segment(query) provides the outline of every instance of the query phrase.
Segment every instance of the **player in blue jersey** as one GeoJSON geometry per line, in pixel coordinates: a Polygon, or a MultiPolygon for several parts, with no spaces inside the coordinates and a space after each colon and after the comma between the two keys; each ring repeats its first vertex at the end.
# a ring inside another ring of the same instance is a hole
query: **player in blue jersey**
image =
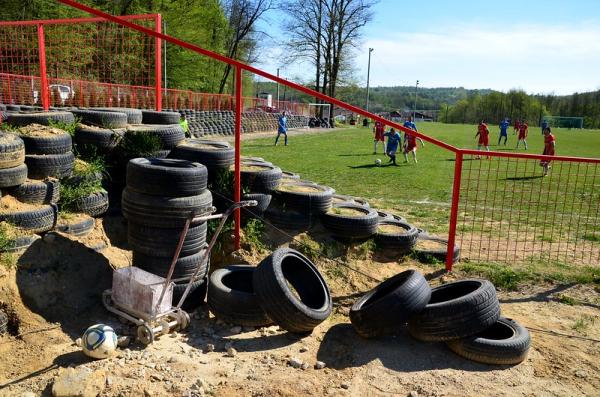
{"type": "Polygon", "coordinates": [[[510,125],[507,119],[505,119],[500,123],[499,128],[500,126],[500,133],[498,141],[498,145],[500,145],[502,139],[504,136],[504,144],[506,147],[507,141],[507,131],[510,125]]]}
{"type": "Polygon", "coordinates": [[[392,162],[396,166],[396,154],[399,145],[402,139],[401,135],[392,127],[389,132],[383,133],[387,138],[386,154],[388,155],[390,159],[388,162],[392,162]]]}
{"type": "Polygon", "coordinates": [[[275,143],[275,146],[277,146],[280,135],[283,134],[285,138],[284,142],[286,147],[288,145],[287,126],[287,121],[286,112],[284,111],[278,119],[278,131],[275,143]]]}

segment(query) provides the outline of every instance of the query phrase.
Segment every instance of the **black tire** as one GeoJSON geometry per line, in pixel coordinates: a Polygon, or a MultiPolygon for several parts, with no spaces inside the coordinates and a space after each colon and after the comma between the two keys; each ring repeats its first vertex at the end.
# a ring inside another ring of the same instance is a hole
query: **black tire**
{"type": "Polygon", "coordinates": [[[290,231],[303,231],[309,229],[311,222],[311,218],[306,213],[270,206],[265,213],[265,216],[273,226],[279,229],[290,231]]]}
{"type": "Polygon", "coordinates": [[[370,209],[370,204],[366,199],[359,197],[352,197],[354,201],[360,205],[364,206],[365,207],[369,207],[370,209]]]}
{"type": "Polygon", "coordinates": [[[86,216],[84,219],[75,221],[59,220],[54,230],[64,233],[79,237],[82,237],[88,234],[93,230],[95,226],[95,222],[94,218],[90,216],[86,216]]]}
{"type": "Polygon", "coordinates": [[[280,168],[264,163],[250,163],[241,165],[241,184],[250,191],[261,193],[270,193],[277,187],[281,178],[282,172],[280,168]]]}
{"type": "Polygon", "coordinates": [[[127,173],[126,182],[129,189],[142,193],[151,195],[181,197],[184,196],[191,196],[199,194],[207,188],[207,170],[205,166],[185,160],[171,159],[141,158],[137,158],[129,161],[127,165],[127,173]]]}
{"type": "MultiPolygon", "coordinates": [[[[198,274],[198,278],[204,278],[208,273],[210,259],[206,258],[203,263],[202,260],[206,252],[207,246],[205,245],[200,251],[195,254],[178,258],[173,272],[172,279],[187,278],[192,277],[199,264],[203,264],[198,274]]],[[[172,257],[159,257],[151,255],[147,255],[137,251],[133,251],[132,264],[144,270],[162,277],[166,277],[172,261],[172,257]]]]}
{"type": "Polygon", "coordinates": [[[287,171],[282,171],[282,179],[300,180],[300,176],[299,174],[287,171]]]}
{"type": "MultiPolygon", "coordinates": [[[[207,278],[194,282],[186,298],[186,299],[182,305],[182,309],[190,312],[202,305],[205,301],[207,293],[207,278]]],[[[175,284],[173,291],[173,306],[177,305],[185,290],[187,286],[187,283],[183,284],[175,284]]]]}
{"type": "Polygon", "coordinates": [[[205,190],[202,194],[194,196],[184,197],[180,197],[152,196],[130,190],[131,189],[127,188],[123,190],[121,207],[124,215],[128,220],[142,225],[169,228],[175,228],[182,227],[193,210],[198,216],[208,211],[212,206],[212,196],[209,190],[205,190]]]}
{"type": "MultiPolygon", "coordinates": [[[[151,227],[137,224],[133,222],[129,222],[128,231],[128,241],[131,250],[148,255],[153,255],[159,257],[165,257],[172,258],[178,245],[180,235],[182,230],[151,227]]],[[[182,257],[192,255],[199,252],[205,244],[207,232],[207,223],[203,222],[195,226],[191,226],[186,234],[180,255],[182,257]]]]}
{"type": "Polygon", "coordinates": [[[386,211],[376,210],[380,219],[380,221],[387,220],[393,220],[401,222],[407,222],[406,219],[398,215],[387,212],[386,211]]]}
{"type": "Polygon", "coordinates": [[[22,133],[20,136],[24,143],[26,152],[28,154],[37,154],[41,155],[50,154],[64,154],[72,151],[72,139],[70,135],[66,133],[62,134],[57,134],[41,136],[23,135],[22,133]]]}
{"type": "Polygon", "coordinates": [[[379,247],[392,250],[398,254],[408,254],[414,247],[418,237],[418,230],[413,226],[405,222],[394,220],[380,220],[375,235],[375,242],[379,247]],[[397,228],[399,232],[391,232],[383,231],[381,228],[388,225],[397,228]]]}
{"type": "Polygon", "coordinates": [[[17,112],[21,110],[21,106],[17,105],[5,105],[7,111],[17,112]]]}
{"type": "Polygon", "coordinates": [[[174,124],[178,124],[181,117],[179,113],[175,112],[162,111],[142,110],[142,124],[159,124],[163,125],[174,124]]]}
{"type": "Polygon", "coordinates": [[[72,152],[69,152],[64,154],[44,155],[26,155],[25,162],[27,165],[29,178],[34,179],[43,179],[51,177],[60,179],[71,175],[74,163],[74,156],[72,152]]]}
{"type": "Polygon", "coordinates": [[[356,332],[363,337],[368,338],[396,333],[405,325],[412,314],[420,312],[427,304],[431,296],[431,289],[422,274],[415,270],[407,270],[388,279],[371,290],[355,302],[350,311],[350,320],[356,332]]]}
{"type": "MultiPolygon", "coordinates": [[[[430,235],[425,232],[418,234],[418,238],[414,247],[413,252],[416,258],[424,263],[445,262],[447,254],[448,240],[446,239],[430,235]],[[440,247],[438,248],[432,247],[427,245],[428,242],[440,247]]],[[[452,263],[457,263],[460,259],[460,248],[456,243],[454,246],[452,263]]]]}
{"type": "Polygon", "coordinates": [[[0,310],[0,336],[4,334],[8,331],[8,317],[4,311],[0,310]]]}
{"type": "Polygon", "coordinates": [[[51,230],[55,225],[57,217],[57,211],[53,206],[45,205],[38,208],[30,210],[9,212],[0,212],[0,221],[6,221],[25,230],[35,233],[42,233],[51,230]]]}
{"type": "Polygon", "coordinates": [[[79,119],[80,119],[81,123],[101,127],[114,129],[119,128],[125,128],[127,125],[127,115],[124,113],[93,110],[72,110],[73,115],[79,119]]]}
{"type": "Polygon", "coordinates": [[[431,299],[423,311],[411,317],[409,321],[409,330],[412,336],[419,340],[428,342],[445,341],[462,338],[477,334],[494,324],[500,316],[500,307],[494,286],[488,280],[470,279],[445,284],[432,289],[431,299]]]}
{"type": "Polygon", "coordinates": [[[21,202],[32,204],[44,204],[57,203],[60,197],[60,183],[58,179],[50,178],[43,180],[27,180],[20,185],[9,190],[11,195],[21,202]]]}
{"type": "Polygon", "coordinates": [[[24,163],[25,155],[25,148],[23,140],[15,134],[0,132],[0,169],[13,168],[18,166],[24,163]]]}
{"type": "Polygon", "coordinates": [[[26,164],[22,164],[15,167],[10,168],[0,169],[0,188],[6,188],[11,187],[18,186],[22,184],[26,181],[28,173],[28,168],[26,164]]]}
{"type": "Polygon", "coordinates": [[[335,236],[345,239],[364,239],[369,238],[377,232],[378,221],[378,216],[376,211],[358,204],[345,203],[334,205],[331,210],[321,215],[321,221],[324,227],[335,236]],[[346,209],[360,212],[362,215],[355,216],[339,214],[335,211],[342,211],[346,209]]]}
{"type": "Polygon", "coordinates": [[[98,111],[122,113],[126,114],[127,118],[127,124],[141,124],[143,117],[141,109],[110,107],[99,107],[97,108],[93,108],[92,110],[98,111]]]}
{"type": "Polygon", "coordinates": [[[48,126],[50,124],[50,120],[57,122],[74,123],[74,115],[70,112],[59,111],[57,112],[22,113],[13,113],[8,115],[6,121],[8,124],[16,126],[23,126],[31,124],[39,124],[48,126]]]}
{"type": "Polygon", "coordinates": [[[279,185],[273,193],[273,197],[277,203],[285,207],[312,215],[313,214],[321,214],[327,212],[332,206],[332,197],[335,192],[332,188],[315,184],[298,182],[290,184],[302,186],[304,189],[308,189],[311,191],[294,191],[286,190],[287,183],[279,185]]]}
{"type": "Polygon", "coordinates": [[[157,136],[161,141],[162,149],[172,149],[174,148],[185,139],[185,134],[182,128],[179,124],[172,124],[170,125],[137,125],[128,127],[127,131],[135,133],[149,134],[157,136]]]}
{"type": "Polygon", "coordinates": [[[242,196],[242,201],[251,200],[256,200],[258,204],[253,207],[248,207],[242,208],[241,212],[241,216],[243,220],[247,220],[251,218],[262,218],[267,210],[271,201],[272,197],[271,195],[262,193],[249,193],[242,196]]]}
{"type": "Polygon", "coordinates": [[[104,190],[92,193],[75,201],[74,205],[78,213],[79,212],[84,213],[94,217],[99,216],[103,214],[108,210],[109,204],[109,200],[108,193],[104,190]]]}
{"type": "Polygon", "coordinates": [[[186,139],[170,151],[169,158],[184,159],[190,161],[201,163],[207,167],[209,171],[215,171],[219,169],[228,169],[234,162],[235,150],[226,142],[210,141],[202,139],[186,139]]]}
{"type": "Polygon", "coordinates": [[[298,333],[310,332],[318,325],[328,318],[332,310],[332,302],[329,289],[325,281],[312,262],[302,254],[292,249],[282,248],[276,250],[259,264],[254,273],[253,282],[254,289],[262,308],[271,319],[283,328],[291,332],[298,333]]]}
{"type": "Polygon", "coordinates": [[[101,128],[79,124],[75,131],[75,143],[84,147],[94,147],[101,152],[106,152],[115,148],[122,138],[125,133],[125,129],[111,129],[101,128]]]}
{"type": "Polygon", "coordinates": [[[255,267],[240,265],[232,265],[214,271],[210,277],[210,282],[208,288],[208,293],[207,302],[210,309],[217,319],[232,324],[255,327],[269,325],[272,321],[265,312],[260,305],[257,297],[254,292],[253,282],[253,278],[255,267]]]}
{"type": "Polygon", "coordinates": [[[68,177],[62,179],[62,184],[72,186],[77,186],[85,183],[89,184],[100,183],[104,180],[104,176],[102,172],[91,172],[89,173],[76,175],[72,175],[68,177]]]}
{"type": "Polygon", "coordinates": [[[25,250],[30,247],[33,243],[41,238],[39,235],[33,234],[31,235],[26,235],[17,237],[8,243],[8,247],[5,247],[4,252],[16,252],[25,250]]]}
{"type": "Polygon", "coordinates": [[[512,365],[517,364],[525,360],[531,344],[531,339],[528,330],[513,320],[508,318],[500,317],[495,323],[488,328],[472,336],[447,342],[448,347],[457,354],[470,360],[487,364],[512,365]]]}

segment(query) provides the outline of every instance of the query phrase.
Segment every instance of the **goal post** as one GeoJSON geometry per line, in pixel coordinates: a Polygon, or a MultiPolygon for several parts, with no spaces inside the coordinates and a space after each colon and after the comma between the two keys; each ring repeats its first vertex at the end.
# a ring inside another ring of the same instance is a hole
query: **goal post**
{"type": "Polygon", "coordinates": [[[547,121],[549,126],[557,128],[567,128],[569,129],[574,128],[583,129],[584,123],[584,117],[577,117],[555,116],[546,116],[541,119],[547,121]]]}
{"type": "Polygon", "coordinates": [[[319,107],[322,107],[327,110],[327,115],[326,117],[324,112],[323,114],[323,118],[329,120],[332,118],[331,108],[331,104],[319,103],[309,103],[308,106],[309,111],[309,115],[312,117],[317,117],[317,113],[316,112],[319,107]]]}

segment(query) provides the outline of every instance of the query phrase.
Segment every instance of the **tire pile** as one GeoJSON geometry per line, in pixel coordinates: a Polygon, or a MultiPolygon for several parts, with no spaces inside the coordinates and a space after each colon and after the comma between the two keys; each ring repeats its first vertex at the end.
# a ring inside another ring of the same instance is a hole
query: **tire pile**
{"type": "Polygon", "coordinates": [[[274,323],[290,332],[302,334],[309,333],[330,316],[332,309],[332,301],[329,289],[324,279],[310,260],[295,250],[284,248],[275,251],[256,267],[240,265],[235,265],[216,270],[211,274],[207,300],[211,312],[222,321],[245,326],[264,326],[274,323]]]}
{"type": "Polygon", "coordinates": [[[414,339],[426,342],[445,342],[452,351],[470,360],[490,364],[516,364],[525,360],[530,344],[530,336],[525,328],[513,320],[501,316],[500,307],[493,284],[486,280],[468,279],[444,284],[431,289],[424,277],[416,270],[409,270],[390,278],[370,291],[355,302],[350,311],[350,318],[353,327],[358,334],[366,338],[377,337],[396,333],[406,326],[414,339]]]}
{"type": "MultiPolygon", "coordinates": [[[[130,161],[127,167],[127,185],[122,196],[122,213],[128,221],[128,241],[133,254],[133,266],[163,277],[167,277],[185,222],[193,212],[198,216],[207,213],[212,206],[212,194],[207,188],[207,170],[204,165],[184,160],[173,159],[137,158],[130,161]]],[[[174,280],[192,277],[197,267],[202,263],[202,267],[185,302],[184,308],[192,309],[203,303],[206,292],[206,279],[209,263],[206,254],[207,222],[191,223],[183,242],[182,249],[172,275],[174,280]]],[[[187,285],[187,279],[175,283],[173,298],[175,305],[179,300],[187,285]]]]}

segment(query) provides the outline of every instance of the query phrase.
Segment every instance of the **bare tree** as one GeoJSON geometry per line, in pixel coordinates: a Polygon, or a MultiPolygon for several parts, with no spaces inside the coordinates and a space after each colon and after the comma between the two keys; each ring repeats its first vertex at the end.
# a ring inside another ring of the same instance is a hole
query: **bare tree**
{"type": "MultiPolygon", "coordinates": [[[[229,23],[230,33],[226,43],[226,54],[229,58],[238,59],[245,57],[250,61],[256,45],[254,37],[256,23],[263,15],[267,11],[272,8],[272,4],[271,0],[224,0],[221,6],[225,9],[229,23]]],[[[223,93],[232,68],[230,64],[226,64],[224,69],[219,88],[219,93],[223,93]]]]}

